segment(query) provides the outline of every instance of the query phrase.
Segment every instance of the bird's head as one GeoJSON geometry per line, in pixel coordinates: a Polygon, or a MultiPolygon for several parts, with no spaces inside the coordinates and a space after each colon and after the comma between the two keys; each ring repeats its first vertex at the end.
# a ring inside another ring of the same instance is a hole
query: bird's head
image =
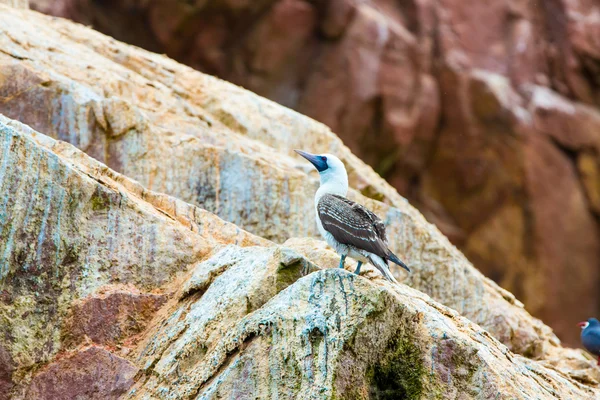
{"type": "Polygon", "coordinates": [[[600,325],[600,321],[597,321],[599,320],[595,318],[591,318],[587,320],[589,321],[584,321],[577,324],[582,330],[584,330],[591,326],[592,327],[599,327],[600,325]]]}
{"type": "Polygon", "coordinates": [[[346,172],[345,167],[341,160],[335,156],[330,154],[313,154],[300,150],[295,150],[295,152],[310,162],[316,168],[319,173],[332,172],[332,171],[341,170],[345,173],[346,172]]]}
{"type": "Polygon", "coordinates": [[[319,173],[322,186],[327,184],[338,189],[341,194],[345,195],[347,190],[348,184],[347,172],[343,163],[338,157],[330,154],[313,154],[300,150],[296,150],[294,151],[307,160],[316,168],[319,173]]]}

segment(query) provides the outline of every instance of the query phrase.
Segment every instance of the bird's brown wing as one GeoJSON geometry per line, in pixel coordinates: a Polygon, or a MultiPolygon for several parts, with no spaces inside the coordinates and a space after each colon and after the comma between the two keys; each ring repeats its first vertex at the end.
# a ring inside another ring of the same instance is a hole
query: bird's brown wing
{"type": "MultiPolygon", "coordinates": [[[[357,203],[351,202],[353,203],[352,208],[357,212],[361,214],[366,218],[370,220],[375,230],[377,235],[384,243],[386,246],[388,243],[386,233],[385,225],[381,219],[374,213],[365,207],[357,203]]],[[[350,202],[350,200],[344,199],[350,202]]]]}
{"type": "Polygon", "coordinates": [[[341,196],[327,194],[320,199],[317,207],[318,215],[322,224],[324,229],[331,234],[340,243],[353,246],[359,249],[365,250],[386,259],[388,255],[388,250],[385,241],[385,227],[379,218],[369,210],[358,204],[341,196]]]}

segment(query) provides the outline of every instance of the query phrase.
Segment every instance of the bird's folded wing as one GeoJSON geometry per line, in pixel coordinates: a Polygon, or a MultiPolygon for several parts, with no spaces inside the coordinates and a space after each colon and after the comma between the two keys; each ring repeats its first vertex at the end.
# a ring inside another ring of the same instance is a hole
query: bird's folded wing
{"type": "Polygon", "coordinates": [[[318,215],[322,224],[324,229],[328,232],[340,243],[353,246],[360,249],[373,253],[383,258],[387,257],[388,251],[385,241],[385,228],[377,216],[365,208],[352,201],[340,196],[328,194],[322,197],[317,206],[318,215]],[[384,235],[380,235],[382,230],[384,235]]]}
{"type": "MultiPolygon", "coordinates": [[[[366,218],[367,218],[371,221],[372,225],[375,230],[378,237],[387,245],[388,243],[386,234],[385,225],[377,215],[365,207],[357,203],[352,202],[352,207],[355,211],[361,214],[366,218]]],[[[351,202],[350,200],[346,199],[349,202],[351,202]]]]}

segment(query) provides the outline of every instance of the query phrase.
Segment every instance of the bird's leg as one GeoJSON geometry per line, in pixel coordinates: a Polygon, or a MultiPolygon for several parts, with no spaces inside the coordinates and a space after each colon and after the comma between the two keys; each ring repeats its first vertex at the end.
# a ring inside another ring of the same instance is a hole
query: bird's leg
{"type": "Polygon", "coordinates": [[[360,270],[363,263],[362,261],[358,261],[357,267],[355,271],[353,272],[358,275],[360,274],[360,270]]]}
{"type": "Polygon", "coordinates": [[[598,366],[600,366],[600,355],[598,358],[598,366]]]}
{"type": "Polygon", "coordinates": [[[346,255],[342,255],[340,260],[339,267],[339,268],[343,269],[344,267],[344,266],[346,255]]]}

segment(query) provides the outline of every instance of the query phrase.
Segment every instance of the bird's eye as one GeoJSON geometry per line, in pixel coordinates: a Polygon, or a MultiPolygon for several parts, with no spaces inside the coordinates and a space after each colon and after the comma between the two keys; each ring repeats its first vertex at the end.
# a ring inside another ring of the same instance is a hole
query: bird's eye
{"type": "Polygon", "coordinates": [[[327,157],[323,156],[321,156],[321,160],[323,161],[327,161],[327,157]]]}

